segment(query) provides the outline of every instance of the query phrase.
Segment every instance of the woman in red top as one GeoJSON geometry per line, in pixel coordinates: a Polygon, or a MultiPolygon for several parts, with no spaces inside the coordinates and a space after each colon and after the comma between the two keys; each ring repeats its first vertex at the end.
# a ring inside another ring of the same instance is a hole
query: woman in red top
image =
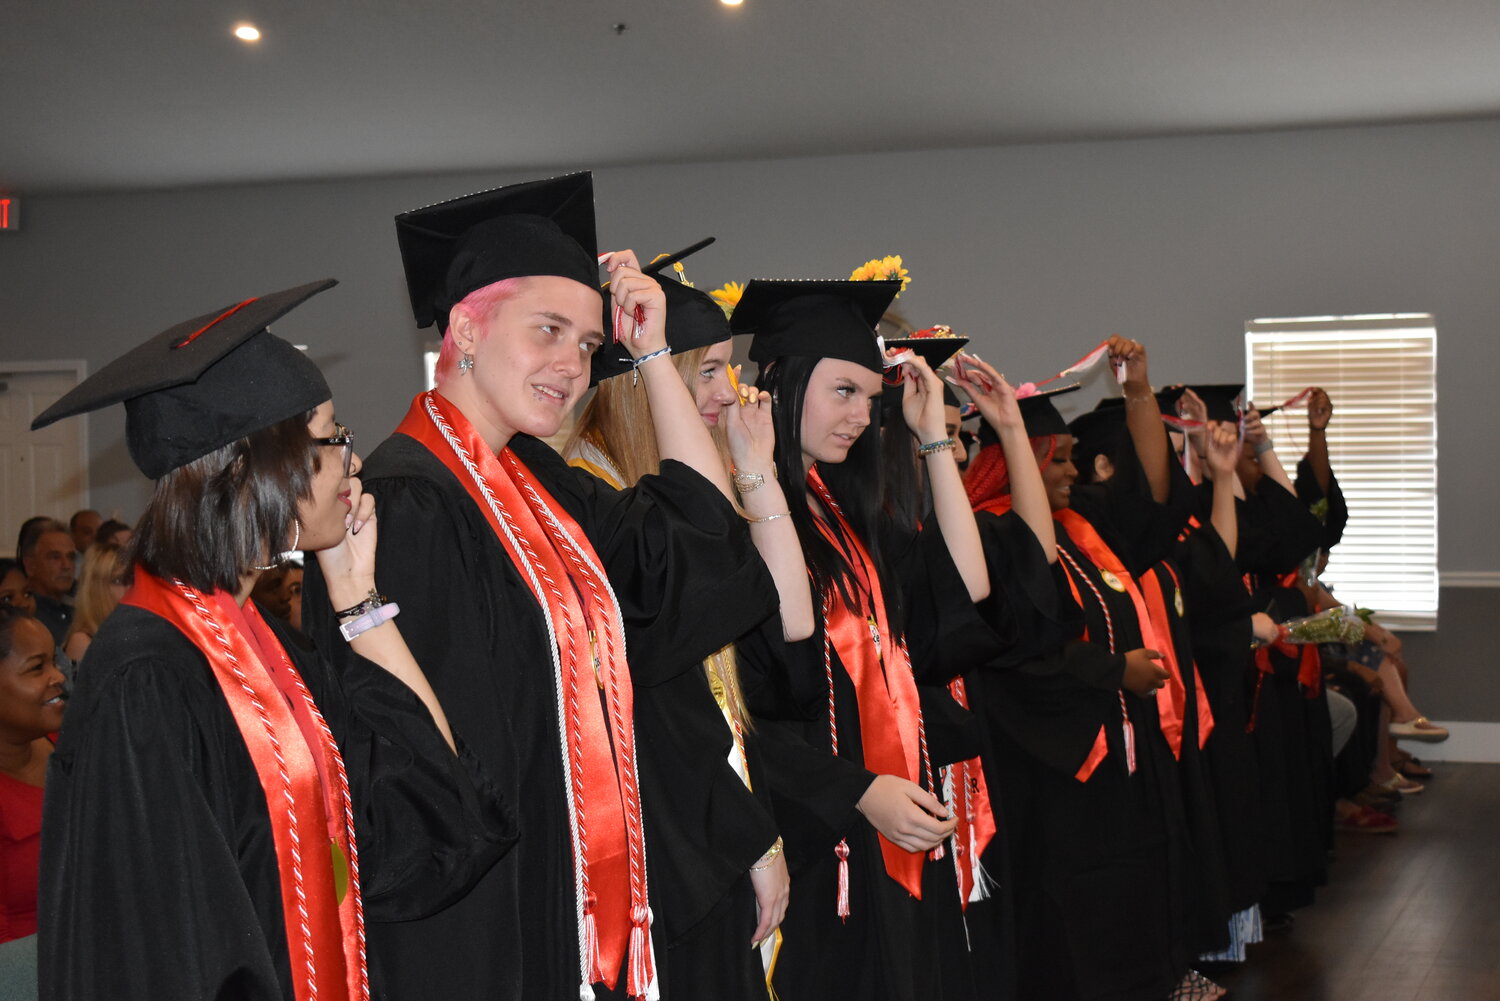
{"type": "Polygon", "coordinates": [[[54,663],[54,646],[49,632],[40,622],[8,607],[0,609],[0,943],[35,934],[42,803],[46,768],[53,747],[48,735],[60,729],[63,711],[63,676],[54,663]]]}

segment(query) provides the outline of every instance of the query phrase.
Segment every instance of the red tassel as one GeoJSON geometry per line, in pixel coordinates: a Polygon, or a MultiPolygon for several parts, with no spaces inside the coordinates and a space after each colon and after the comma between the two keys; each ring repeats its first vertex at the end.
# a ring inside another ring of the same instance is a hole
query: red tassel
{"type": "Polygon", "coordinates": [[[847,919],[850,913],[849,886],[849,868],[848,864],[849,850],[846,840],[841,840],[835,848],[835,853],[839,860],[838,867],[836,913],[841,919],[847,919]]]}

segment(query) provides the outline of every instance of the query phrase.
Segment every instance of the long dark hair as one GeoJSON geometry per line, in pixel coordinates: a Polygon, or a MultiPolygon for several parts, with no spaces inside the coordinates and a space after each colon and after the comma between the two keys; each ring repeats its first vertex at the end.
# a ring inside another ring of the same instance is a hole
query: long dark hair
{"type": "MultiPolygon", "coordinates": [[[[773,400],[773,422],[776,438],[776,467],[815,590],[815,604],[834,587],[849,607],[862,608],[857,578],[842,554],[820,533],[808,504],[808,489],[802,463],[801,430],[805,398],[812,373],[821,358],[788,355],[765,364],[758,375],[756,387],[771,392],[773,400]]],[[[880,458],[881,408],[878,399],[872,402],[870,424],[851,447],[844,462],[817,467],[828,490],[875,565],[892,629],[899,635],[903,630],[900,584],[885,561],[881,541],[889,526],[882,508],[883,474],[880,458]]]]}
{"type": "Polygon", "coordinates": [[[310,498],[312,479],[322,458],[308,431],[312,410],[258,430],[160,477],[127,549],[129,565],[140,564],[157,577],[180,579],[200,590],[239,590],[242,576],[283,549],[292,533],[299,501],[310,498]]]}

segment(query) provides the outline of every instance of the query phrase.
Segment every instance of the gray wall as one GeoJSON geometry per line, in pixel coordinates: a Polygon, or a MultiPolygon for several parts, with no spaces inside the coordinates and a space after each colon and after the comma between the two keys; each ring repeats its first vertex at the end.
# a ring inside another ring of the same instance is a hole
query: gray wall
{"type": "MultiPolygon", "coordinates": [[[[915,278],[899,305],[919,326],[944,321],[975,337],[977,350],[1016,379],[1054,372],[1110,333],[1125,333],[1149,344],[1156,381],[1227,381],[1243,375],[1243,321],[1252,317],[1431,310],[1439,326],[1440,442],[1463,442],[1442,470],[1439,565],[1446,571],[1500,571],[1500,538],[1482,512],[1495,477],[1493,436],[1458,437],[1464,428],[1487,426],[1494,332],[1499,326],[1500,201],[1492,193],[1500,156],[1500,120],[1459,123],[794,159],[611,167],[597,172],[601,243],[655,253],[712,233],[721,240],[689,268],[700,288],[754,276],[842,276],[869,257],[901,252],[915,278]]],[[[410,325],[390,218],[401,210],[520,177],[496,173],[36,198],[27,205],[25,233],[0,237],[0,360],[85,357],[93,370],[123,348],[168,324],[248,296],[332,274],[345,284],[296,311],[277,331],[309,346],[337,391],[339,415],[370,445],[392,427],[419,386],[421,338],[410,325]]],[[[146,489],[122,451],[122,419],[117,411],[91,418],[95,506],[138,514],[146,489]]],[[[1446,590],[1436,673],[1478,662],[1480,627],[1500,609],[1500,590],[1477,590],[1452,603],[1446,590]]],[[[1489,692],[1480,704],[1455,698],[1449,717],[1500,721],[1500,692],[1489,692]]]]}

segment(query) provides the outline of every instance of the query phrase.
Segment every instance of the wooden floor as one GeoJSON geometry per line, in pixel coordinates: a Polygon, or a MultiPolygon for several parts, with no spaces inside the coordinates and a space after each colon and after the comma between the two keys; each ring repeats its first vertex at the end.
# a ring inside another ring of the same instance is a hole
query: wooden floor
{"type": "Polygon", "coordinates": [[[1440,763],[1425,793],[1407,799],[1396,811],[1401,829],[1395,836],[1339,834],[1328,886],[1319,890],[1316,904],[1299,912],[1292,926],[1267,934],[1266,942],[1252,947],[1247,964],[1215,978],[1229,990],[1228,1001],[1481,1001],[1500,998],[1500,765],[1440,763]]]}

